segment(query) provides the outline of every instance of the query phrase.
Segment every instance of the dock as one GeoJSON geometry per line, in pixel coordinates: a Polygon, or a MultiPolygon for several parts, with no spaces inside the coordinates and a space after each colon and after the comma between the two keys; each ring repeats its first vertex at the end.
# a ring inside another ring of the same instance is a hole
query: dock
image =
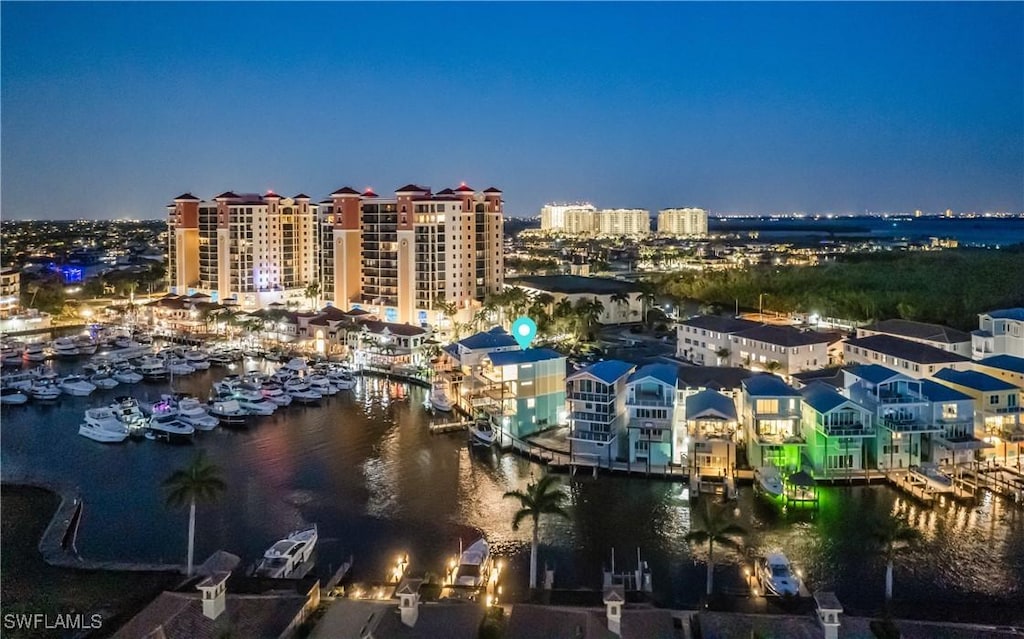
{"type": "Polygon", "coordinates": [[[429,430],[431,434],[443,434],[467,430],[471,426],[473,422],[469,421],[463,421],[459,422],[452,422],[429,425],[429,430]]]}

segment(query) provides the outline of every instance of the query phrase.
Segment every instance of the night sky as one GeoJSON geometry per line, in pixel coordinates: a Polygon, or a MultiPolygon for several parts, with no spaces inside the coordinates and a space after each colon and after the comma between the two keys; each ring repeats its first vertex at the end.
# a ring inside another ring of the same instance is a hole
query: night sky
{"type": "Polygon", "coordinates": [[[439,189],[460,184],[502,188],[511,215],[535,215],[546,201],[590,200],[600,207],[702,206],[715,212],[1024,211],[1024,3],[612,4],[264,4],[71,4],[2,2],[2,215],[4,219],[162,217],[165,203],[185,190],[206,198],[226,190],[307,193],[318,200],[343,184],[387,193],[411,181],[439,189]]]}

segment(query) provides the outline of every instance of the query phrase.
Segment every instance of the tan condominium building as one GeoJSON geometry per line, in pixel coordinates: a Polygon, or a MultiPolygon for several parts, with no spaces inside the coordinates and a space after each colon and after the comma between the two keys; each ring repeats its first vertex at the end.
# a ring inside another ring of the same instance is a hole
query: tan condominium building
{"type": "Polygon", "coordinates": [[[706,236],[708,232],[708,214],[704,209],[696,208],[671,208],[659,210],[657,224],[658,233],[670,235],[685,236],[706,236]]]}
{"type": "Polygon", "coordinates": [[[585,234],[597,232],[596,209],[591,203],[574,203],[572,204],[548,204],[541,208],[541,229],[546,231],[561,232],[569,234],[585,234]]]}
{"type": "Polygon", "coordinates": [[[598,212],[598,232],[603,235],[622,235],[645,236],[650,234],[650,218],[649,211],[644,209],[605,209],[598,212]]]}
{"type": "Polygon", "coordinates": [[[263,195],[227,191],[207,201],[186,192],[168,205],[169,278],[172,293],[181,294],[201,293],[210,295],[211,301],[222,303],[232,300],[245,309],[259,308],[271,303],[301,302],[305,295],[305,286],[317,279],[316,239],[317,227],[317,208],[304,193],[288,198],[269,192],[263,195]]]}
{"type": "Polygon", "coordinates": [[[381,196],[368,189],[361,193],[349,187],[340,188],[320,204],[320,269],[324,299],[341,308],[363,308],[387,321],[419,325],[440,323],[454,309],[457,318],[468,318],[488,294],[499,292],[504,285],[502,192],[494,187],[478,192],[464,184],[432,193],[430,188],[409,184],[395,191],[393,196],[381,196]]]}

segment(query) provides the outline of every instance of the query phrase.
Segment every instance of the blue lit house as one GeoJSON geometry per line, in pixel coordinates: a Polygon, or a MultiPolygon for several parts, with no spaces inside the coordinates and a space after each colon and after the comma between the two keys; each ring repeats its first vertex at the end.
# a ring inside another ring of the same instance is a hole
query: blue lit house
{"type": "Polygon", "coordinates": [[[674,451],[674,434],[677,366],[669,364],[650,364],[642,367],[630,376],[627,383],[626,408],[628,415],[628,462],[641,463],[651,466],[665,466],[677,460],[674,451]]]}
{"type": "Polygon", "coordinates": [[[607,360],[591,365],[573,373],[566,379],[567,395],[569,405],[570,443],[571,461],[572,465],[593,466],[613,461],[621,457],[626,442],[626,382],[634,368],[633,364],[617,360],[607,360]]]}
{"type": "Polygon", "coordinates": [[[489,386],[481,392],[488,401],[483,410],[491,416],[492,422],[499,427],[503,445],[509,445],[508,437],[522,438],[568,422],[566,407],[566,358],[554,350],[541,348],[488,353],[482,358],[480,376],[489,386]]]}

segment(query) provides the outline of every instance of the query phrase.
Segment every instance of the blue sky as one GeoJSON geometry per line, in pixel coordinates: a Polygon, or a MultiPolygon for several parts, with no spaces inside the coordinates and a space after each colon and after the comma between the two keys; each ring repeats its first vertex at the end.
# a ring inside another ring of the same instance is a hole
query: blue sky
{"type": "Polygon", "coordinates": [[[602,207],[702,206],[718,212],[1024,210],[1024,3],[617,4],[315,3],[311,4],[0,3],[2,26],[2,214],[4,218],[161,217],[165,203],[185,190],[207,198],[224,190],[306,192],[316,199],[345,184],[385,192],[412,181],[439,189],[465,181],[475,188],[502,187],[510,215],[533,215],[545,201],[587,199],[602,207]]]}

